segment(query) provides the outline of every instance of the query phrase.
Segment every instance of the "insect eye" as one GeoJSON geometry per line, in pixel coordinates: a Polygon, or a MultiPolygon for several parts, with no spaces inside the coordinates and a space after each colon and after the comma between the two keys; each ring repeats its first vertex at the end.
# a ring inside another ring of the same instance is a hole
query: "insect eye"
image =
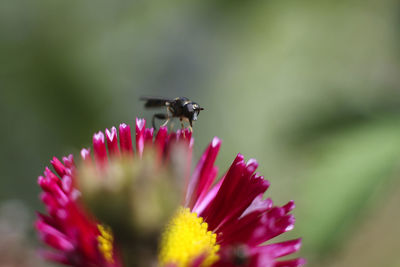
{"type": "Polygon", "coordinates": [[[192,113],[193,112],[195,111],[195,107],[193,105],[189,104],[186,106],[188,112],[192,113]]]}

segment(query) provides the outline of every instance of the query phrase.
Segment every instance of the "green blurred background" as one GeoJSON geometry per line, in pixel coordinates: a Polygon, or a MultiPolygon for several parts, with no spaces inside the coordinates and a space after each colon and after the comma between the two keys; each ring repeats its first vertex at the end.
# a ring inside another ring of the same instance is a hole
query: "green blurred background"
{"type": "Polygon", "coordinates": [[[35,181],[52,157],[72,153],[77,157],[81,147],[89,146],[93,132],[124,122],[133,124],[136,116],[150,119],[153,112],[144,110],[138,98],[143,95],[174,97],[186,96],[205,107],[194,127],[196,160],[213,136],[219,136],[224,142],[217,162],[222,173],[229,165],[237,152],[243,153],[247,159],[253,157],[260,162],[259,171],[273,183],[267,193],[280,205],[293,198],[298,205],[294,212],[297,219],[295,230],[282,238],[303,237],[303,248],[298,255],[307,258],[310,266],[400,266],[398,251],[400,247],[400,114],[400,3],[395,0],[344,0],[264,1],[210,0],[196,1],[126,0],[114,1],[8,0],[0,2],[0,148],[0,235],[11,235],[15,249],[10,249],[10,241],[3,237],[0,243],[0,265],[5,262],[11,266],[44,266],[38,259],[23,261],[21,255],[30,258],[36,245],[32,225],[35,209],[43,209],[38,199],[39,189],[35,181]]]}

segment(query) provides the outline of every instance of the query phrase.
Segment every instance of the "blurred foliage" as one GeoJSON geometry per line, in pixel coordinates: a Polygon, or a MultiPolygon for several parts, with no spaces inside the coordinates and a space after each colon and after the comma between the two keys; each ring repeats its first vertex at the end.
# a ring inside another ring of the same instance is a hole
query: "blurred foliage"
{"type": "MultiPolygon", "coordinates": [[[[326,265],[331,258],[343,266],[355,266],[357,261],[346,261],[344,250],[354,251],[358,236],[367,235],[375,226],[367,223],[372,220],[379,227],[385,227],[390,216],[379,218],[387,200],[398,192],[399,182],[400,135],[399,12],[400,4],[396,0],[300,1],[159,1],[113,1],[8,0],[0,2],[0,85],[1,159],[0,200],[19,198],[33,209],[38,208],[36,177],[41,173],[51,157],[73,152],[76,157],[81,146],[88,146],[95,131],[123,122],[133,123],[135,116],[151,118],[151,112],[144,111],[138,99],[140,95],[187,96],[205,107],[194,127],[197,158],[215,134],[224,141],[218,161],[222,174],[238,152],[260,161],[260,170],[273,184],[268,193],[279,204],[294,198],[298,206],[295,212],[298,223],[294,235],[304,237],[302,256],[309,258],[309,266],[326,265]]],[[[387,253],[387,246],[381,245],[372,253],[353,255],[381,266],[397,266],[396,254],[387,253]]],[[[387,227],[385,233],[373,235],[374,240],[381,238],[390,231],[387,227]]],[[[392,212],[398,217],[400,212],[393,207],[392,212]]]]}

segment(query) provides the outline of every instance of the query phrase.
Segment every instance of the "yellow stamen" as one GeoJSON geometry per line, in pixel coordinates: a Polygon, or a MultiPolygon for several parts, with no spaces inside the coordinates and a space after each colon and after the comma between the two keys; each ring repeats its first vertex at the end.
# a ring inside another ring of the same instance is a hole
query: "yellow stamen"
{"type": "Polygon", "coordinates": [[[196,213],[192,213],[188,208],[181,207],[167,226],[165,231],[162,236],[159,257],[159,262],[162,267],[171,264],[180,267],[187,267],[191,262],[199,257],[205,257],[200,267],[207,267],[212,265],[212,264],[219,259],[217,253],[219,249],[219,245],[216,244],[216,234],[208,230],[208,224],[204,222],[202,218],[198,217],[196,213]]]}
{"type": "Polygon", "coordinates": [[[100,233],[100,234],[97,238],[98,243],[98,247],[103,256],[106,260],[107,261],[111,263],[114,263],[113,254],[113,239],[114,241],[113,235],[111,229],[100,224],[98,224],[98,229],[100,233]]]}

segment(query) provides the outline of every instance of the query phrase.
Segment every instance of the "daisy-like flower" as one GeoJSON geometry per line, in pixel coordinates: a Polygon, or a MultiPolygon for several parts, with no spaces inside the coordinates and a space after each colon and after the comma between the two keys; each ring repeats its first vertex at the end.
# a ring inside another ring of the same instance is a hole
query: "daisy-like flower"
{"type": "MultiPolygon", "coordinates": [[[[43,176],[39,176],[38,183],[43,191],[39,197],[45,205],[47,214],[37,212],[36,228],[42,241],[53,249],[45,250],[41,251],[42,256],[48,260],[72,266],[83,267],[116,267],[123,266],[111,229],[97,220],[94,216],[89,213],[81,201],[81,193],[78,189],[78,175],[74,161],[73,156],[62,157],[62,162],[55,157],[50,161],[54,171],[46,167],[43,176]]],[[[161,165],[170,158],[170,148],[175,143],[183,143],[187,151],[191,151],[193,144],[191,137],[191,133],[187,130],[168,133],[166,126],[160,128],[153,143],[153,129],[145,128],[145,120],[136,120],[136,156],[133,150],[130,126],[125,124],[119,125],[119,139],[117,135],[117,130],[114,126],[109,130],[93,134],[93,157],[89,149],[81,149],[82,162],[87,165],[96,167],[98,171],[105,171],[111,159],[127,159],[142,158],[145,148],[153,147],[158,152],[154,156],[156,161],[161,165]]]]}
{"type": "Polygon", "coordinates": [[[271,199],[263,199],[263,195],[269,186],[269,182],[255,172],[258,166],[257,160],[251,159],[245,162],[243,155],[239,153],[224,176],[216,183],[217,168],[214,164],[221,143],[218,138],[214,138],[203,154],[194,171],[186,191],[185,207],[181,207],[168,225],[162,237],[160,249],[159,260],[162,266],[176,266],[180,267],[193,266],[211,266],[292,267],[304,265],[305,259],[279,260],[279,258],[293,253],[299,250],[301,245],[300,239],[266,245],[262,244],[294,227],[294,217],[288,213],[294,208],[294,202],[290,201],[282,207],[274,206],[271,199]]]}
{"type": "Polygon", "coordinates": [[[113,238],[109,230],[104,227],[95,219],[85,211],[79,200],[80,193],[75,187],[75,167],[72,155],[63,158],[63,164],[55,157],[51,162],[55,173],[46,167],[44,175],[38,178],[38,182],[43,191],[40,196],[41,200],[45,204],[48,215],[38,213],[38,217],[36,224],[40,239],[53,248],[53,251],[42,251],[42,255],[47,259],[57,262],[73,266],[105,266],[114,267],[121,266],[117,253],[114,249],[113,238]]]}
{"type": "MultiPolygon", "coordinates": [[[[300,239],[277,243],[263,244],[272,238],[292,229],[294,224],[294,217],[288,213],[294,208],[293,200],[281,207],[273,205],[272,200],[262,198],[270,183],[255,172],[258,164],[253,158],[245,162],[242,155],[237,155],[230,168],[218,182],[216,179],[218,168],[214,165],[221,143],[218,138],[214,138],[205,151],[196,166],[192,175],[188,174],[189,166],[183,172],[188,180],[181,206],[166,225],[160,238],[158,253],[158,265],[172,267],[218,266],[283,267],[301,266],[306,262],[302,259],[279,260],[279,258],[293,253],[299,250],[301,243],[300,239]]],[[[111,230],[86,212],[79,200],[80,193],[77,188],[77,182],[80,178],[71,155],[63,160],[64,164],[55,158],[51,162],[56,173],[46,168],[44,177],[39,177],[39,183],[43,190],[41,197],[46,206],[48,215],[40,214],[36,223],[41,239],[54,249],[44,253],[45,258],[73,266],[122,266],[116,242],[111,230]]],[[[152,156],[156,166],[169,164],[174,152],[172,148],[176,142],[184,145],[186,162],[190,162],[193,140],[190,132],[186,130],[169,133],[165,127],[161,127],[154,139],[152,129],[145,128],[145,120],[136,120],[136,152],[133,151],[129,125],[122,124],[119,128],[119,147],[116,127],[106,131],[105,138],[101,131],[93,136],[93,160],[89,149],[82,149],[81,155],[85,164],[94,165],[99,173],[106,172],[115,160],[121,158],[133,158],[132,165],[141,164],[143,156],[147,151],[153,151],[152,156]]],[[[162,195],[173,193],[163,190],[162,195]]],[[[158,219],[163,217],[150,215],[158,219]]],[[[108,175],[106,179],[114,179],[108,175]]]]}

